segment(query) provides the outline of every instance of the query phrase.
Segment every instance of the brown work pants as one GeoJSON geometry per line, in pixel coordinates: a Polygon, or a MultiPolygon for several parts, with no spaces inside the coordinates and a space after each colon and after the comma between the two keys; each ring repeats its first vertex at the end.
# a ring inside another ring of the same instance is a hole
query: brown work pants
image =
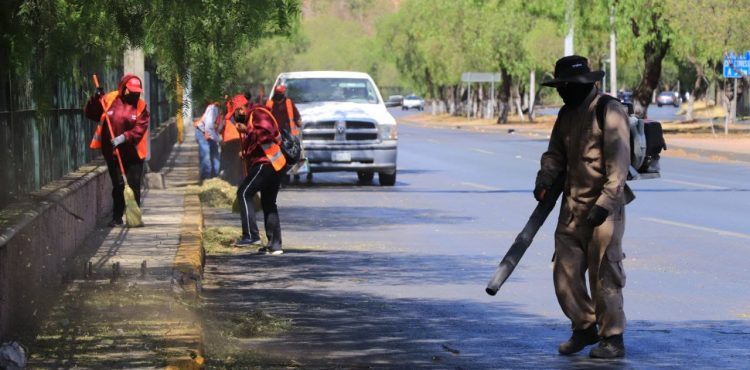
{"type": "Polygon", "coordinates": [[[622,289],[626,279],[622,263],[623,256],[622,245],[625,223],[624,206],[617,211],[613,212],[602,225],[593,228],[585,223],[585,219],[577,217],[561,218],[555,233],[555,250],[556,254],[553,271],[554,282],[557,299],[564,313],[572,322],[573,331],[585,329],[597,323],[599,336],[606,337],[623,333],[626,322],[623,307],[622,289]],[[585,274],[588,270],[591,296],[587,288],[585,274]]]}

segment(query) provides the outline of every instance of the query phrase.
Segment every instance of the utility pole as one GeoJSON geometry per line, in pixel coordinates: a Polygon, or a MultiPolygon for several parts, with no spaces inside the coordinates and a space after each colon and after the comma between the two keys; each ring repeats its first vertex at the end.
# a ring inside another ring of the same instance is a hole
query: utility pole
{"type": "Polygon", "coordinates": [[[610,94],[613,96],[617,96],[617,77],[616,46],[615,21],[615,10],[614,6],[611,7],[610,22],[611,26],[610,39],[610,59],[609,57],[610,65],[610,94]]]}
{"type": "Polygon", "coordinates": [[[575,4],[575,0],[568,0],[566,10],[566,22],[569,27],[569,31],[565,38],[564,45],[564,56],[569,56],[574,54],[574,19],[573,15],[575,4]]]}

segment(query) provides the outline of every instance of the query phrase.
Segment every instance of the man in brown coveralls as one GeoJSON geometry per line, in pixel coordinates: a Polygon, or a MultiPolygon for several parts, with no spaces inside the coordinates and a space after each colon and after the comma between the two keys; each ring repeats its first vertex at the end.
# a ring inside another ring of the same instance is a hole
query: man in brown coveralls
{"type": "Polygon", "coordinates": [[[635,198],[626,183],[630,161],[630,148],[627,112],[620,102],[611,99],[604,106],[604,122],[597,122],[596,105],[601,96],[594,83],[605,75],[603,71],[590,71],[587,59],[579,56],[568,56],[557,61],[553,79],[542,84],[556,88],[565,104],[561,109],[552,131],[548,149],[542,156],[534,193],[536,199],[540,201],[559,175],[566,175],[561,209],[555,234],[555,253],[553,275],[556,295],[563,312],[572,321],[573,335],[559,346],[559,354],[568,355],[581,351],[588,345],[599,343],[589,354],[596,358],[613,358],[625,356],[623,333],[626,322],[621,289],[625,286],[625,275],[622,263],[623,255],[621,243],[625,225],[624,206],[635,198]],[[588,270],[590,294],[587,288],[585,274],[588,270]]]}

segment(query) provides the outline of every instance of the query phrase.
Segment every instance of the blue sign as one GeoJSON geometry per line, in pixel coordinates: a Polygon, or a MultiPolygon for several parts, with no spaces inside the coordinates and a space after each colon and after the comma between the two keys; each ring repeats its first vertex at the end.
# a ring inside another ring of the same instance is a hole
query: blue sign
{"type": "Polygon", "coordinates": [[[725,78],[740,78],[750,76],[750,51],[746,51],[744,55],[736,55],[731,52],[724,56],[723,70],[723,74],[725,78]]]}

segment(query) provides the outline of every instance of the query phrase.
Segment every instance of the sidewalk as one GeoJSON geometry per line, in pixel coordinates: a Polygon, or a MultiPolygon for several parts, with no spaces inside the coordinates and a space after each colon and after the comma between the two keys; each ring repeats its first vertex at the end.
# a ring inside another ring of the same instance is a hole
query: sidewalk
{"type": "MultiPolygon", "coordinates": [[[[673,156],[697,158],[708,160],[750,162],[750,134],[737,133],[726,136],[721,132],[715,135],[707,134],[679,133],[665,133],[668,150],[663,152],[663,156],[673,156]]],[[[520,123],[496,124],[494,120],[480,119],[468,119],[461,117],[450,117],[440,116],[433,118],[428,114],[424,113],[418,115],[400,119],[399,123],[411,124],[423,127],[469,130],[481,132],[490,132],[525,135],[537,138],[549,138],[554,122],[549,116],[538,116],[535,123],[520,123]]]]}
{"type": "Polygon", "coordinates": [[[107,368],[159,367],[198,368],[202,360],[201,325],[192,300],[186,298],[181,283],[199,288],[202,259],[200,238],[201,214],[197,195],[186,194],[186,185],[198,183],[197,146],[193,138],[193,125],[186,125],[184,143],[175,145],[163,171],[167,188],[162,190],[153,188],[144,190],[142,209],[145,227],[131,229],[122,227],[110,228],[102,226],[89,237],[78,260],[71,263],[70,267],[72,280],[42,325],[35,343],[30,345],[30,368],[64,367],[107,368]]]}

